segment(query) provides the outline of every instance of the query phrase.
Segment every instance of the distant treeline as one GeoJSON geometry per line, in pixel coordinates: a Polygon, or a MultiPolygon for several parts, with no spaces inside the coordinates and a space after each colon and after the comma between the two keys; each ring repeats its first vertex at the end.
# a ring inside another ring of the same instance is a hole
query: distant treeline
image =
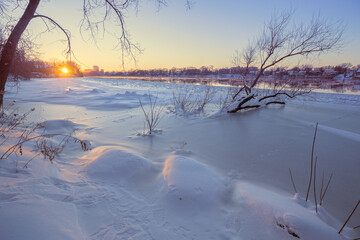
{"type": "MultiPolygon", "coordinates": [[[[99,71],[98,67],[88,71],[82,72],[80,66],[76,63],[72,61],[58,61],[46,62],[38,59],[33,48],[33,43],[31,43],[24,41],[18,47],[11,70],[11,74],[16,77],[20,76],[24,78],[39,77],[55,77],[78,76],[151,76],[163,76],[167,77],[188,76],[224,75],[240,75],[248,73],[257,73],[259,69],[256,67],[249,67],[248,69],[240,66],[216,69],[212,66],[204,66],[199,68],[191,67],[184,68],[158,69],[142,70],[138,69],[129,71],[109,72],[99,71]],[[61,70],[66,67],[69,70],[66,74],[61,70]]],[[[303,65],[290,68],[282,67],[273,68],[273,69],[264,71],[264,75],[294,75],[333,76],[340,74],[344,74],[350,77],[359,75],[360,64],[355,66],[350,63],[345,63],[334,66],[313,67],[312,65],[303,65]]],[[[0,28],[0,53],[5,43],[5,39],[0,28]]]]}
{"type": "MultiPolygon", "coordinates": [[[[212,66],[208,67],[202,66],[204,67],[198,68],[193,67],[183,68],[160,69],[142,70],[134,70],[123,72],[106,72],[102,75],[113,76],[194,76],[217,75],[228,75],[237,74],[239,75],[247,73],[254,73],[258,72],[258,67],[251,67],[248,69],[240,66],[236,67],[225,68],[215,69],[212,66]]],[[[297,73],[308,75],[320,75],[327,74],[331,75],[336,74],[343,74],[348,73],[349,75],[354,74],[356,70],[360,68],[360,65],[354,66],[349,63],[344,63],[339,65],[333,66],[326,66],[315,68],[311,65],[307,65],[297,66],[292,68],[278,67],[264,72],[264,75],[281,74],[287,74],[291,75],[297,73]]]]}

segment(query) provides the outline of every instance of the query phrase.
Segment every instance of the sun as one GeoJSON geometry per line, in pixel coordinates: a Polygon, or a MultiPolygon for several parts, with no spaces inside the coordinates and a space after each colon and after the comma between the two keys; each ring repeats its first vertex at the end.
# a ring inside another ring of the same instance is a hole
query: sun
{"type": "Polygon", "coordinates": [[[61,67],[61,72],[64,74],[68,74],[69,73],[69,69],[65,67],[63,67],[62,69],[61,67]]]}

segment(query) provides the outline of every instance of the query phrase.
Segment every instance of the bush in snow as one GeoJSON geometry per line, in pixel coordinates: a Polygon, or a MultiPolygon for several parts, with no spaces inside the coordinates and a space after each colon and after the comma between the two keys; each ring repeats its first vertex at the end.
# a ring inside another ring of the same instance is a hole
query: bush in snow
{"type": "Polygon", "coordinates": [[[158,125],[161,119],[162,112],[164,111],[165,106],[161,105],[158,105],[158,101],[157,103],[158,98],[153,99],[149,93],[148,96],[148,100],[149,104],[148,108],[144,107],[144,106],[140,98],[139,97],[139,102],[143,113],[145,118],[145,124],[147,127],[147,133],[145,130],[145,125],[144,128],[144,134],[148,134],[151,135],[154,131],[158,125]]]}
{"type": "Polygon", "coordinates": [[[173,92],[173,104],[175,112],[189,113],[196,112],[200,112],[204,110],[205,106],[212,102],[213,99],[216,93],[216,89],[210,86],[206,86],[204,90],[202,92],[198,93],[183,90],[179,90],[175,92],[173,92]]]}
{"type": "MultiPolygon", "coordinates": [[[[82,150],[86,151],[90,149],[90,143],[79,139],[73,136],[72,137],[73,132],[69,134],[52,133],[50,134],[37,134],[36,131],[43,127],[42,124],[26,123],[26,117],[36,109],[34,108],[27,112],[20,115],[15,107],[14,109],[15,102],[12,103],[0,109],[0,146],[2,153],[0,156],[0,160],[7,159],[13,155],[18,156],[22,156],[24,152],[24,146],[28,143],[32,142],[34,156],[27,160],[23,166],[25,169],[31,161],[37,156],[41,156],[45,159],[48,159],[51,163],[62,152],[67,144],[71,141],[80,144],[82,150]]],[[[18,158],[16,158],[16,167],[18,164],[18,158]]]]}

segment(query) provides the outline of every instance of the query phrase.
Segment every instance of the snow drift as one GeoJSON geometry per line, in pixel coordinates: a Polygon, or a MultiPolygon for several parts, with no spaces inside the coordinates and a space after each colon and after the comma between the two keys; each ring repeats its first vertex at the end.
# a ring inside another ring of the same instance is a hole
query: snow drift
{"type": "Polygon", "coordinates": [[[80,172],[85,174],[92,178],[95,178],[108,181],[127,181],[133,178],[141,178],[141,175],[151,168],[151,163],[150,161],[135,154],[135,153],[128,150],[120,147],[115,147],[108,146],[104,147],[99,147],[91,151],[91,153],[80,159],[83,165],[80,172]]]}

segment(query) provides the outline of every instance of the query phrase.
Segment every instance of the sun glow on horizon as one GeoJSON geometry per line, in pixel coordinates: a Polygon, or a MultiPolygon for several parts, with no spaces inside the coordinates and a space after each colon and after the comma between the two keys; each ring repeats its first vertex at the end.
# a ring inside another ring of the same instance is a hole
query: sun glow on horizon
{"type": "Polygon", "coordinates": [[[69,73],[69,69],[67,67],[63,67],[62,66],[61,71],[63,74],[68,74],[69,73]]]}

